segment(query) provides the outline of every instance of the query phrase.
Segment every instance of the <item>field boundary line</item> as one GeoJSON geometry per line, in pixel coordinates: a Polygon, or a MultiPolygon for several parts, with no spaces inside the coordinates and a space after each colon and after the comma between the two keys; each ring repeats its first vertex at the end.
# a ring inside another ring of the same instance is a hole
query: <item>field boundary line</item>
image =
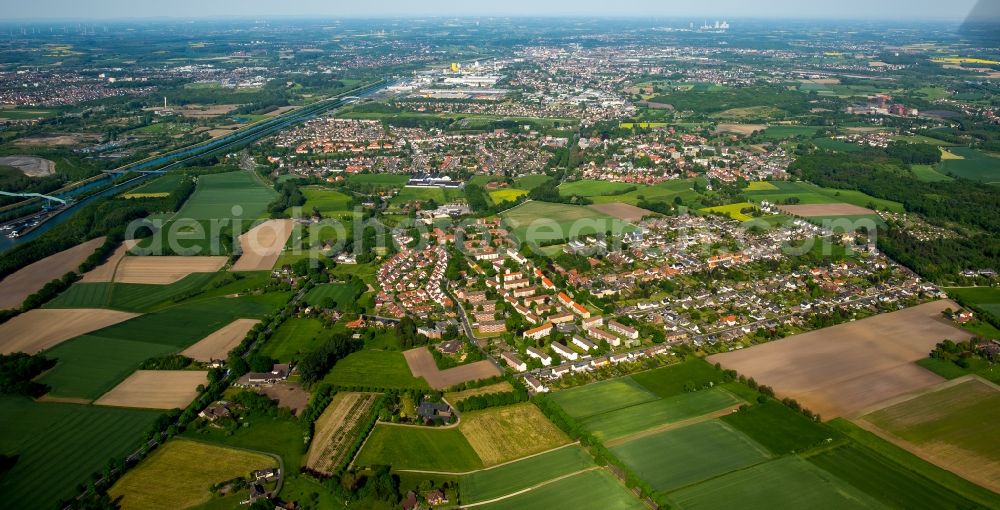
{"type": "Polygon", "coordinates": [[[732,405],[725,408],[702,415],[674,422],[664,424],[625,436],[604,442],[604,445],[609,448],[631,442],[646,437],[660,433],[716,419],[729,414],[739,409],[744,404],[741,400],[741,403],[732,405]]]}
{"type": "Polygon", "coordinates": [[[531,491],[538,488],[567,479],[585,472],[601,469],[599,466],[593,466],[574,472],[562,475],[552,479],[547,480],[521,490],[488,500],[469,504],[463,504],[462,508],[469,508],[489,504],[511,498],[531,491]]]}
{"type": "Polygon", "coordinates": [[[521,461],[549,453],[579,444],[579,441],[575,441],[546,450],[491,466],[470,471],[462,472],[433,471],[429,470],[401,469],[393,470],[397,472],[425,474],[452,475],[459,476],[463,476],[485,471],[491,470],[521,461]]]}
{"type": "Polygon", "coordinates": [[[864,416],[914,399],[932,393],[946,389],[969,381],[976,380],[986,385],[995,391],[1000,392],[1000,386],[976,374],[967,374],[954,379],[946,380],[938,384],[888,399],[861,410],[855,414],[846,418],[854,420],[862,420],[864,416]]]}

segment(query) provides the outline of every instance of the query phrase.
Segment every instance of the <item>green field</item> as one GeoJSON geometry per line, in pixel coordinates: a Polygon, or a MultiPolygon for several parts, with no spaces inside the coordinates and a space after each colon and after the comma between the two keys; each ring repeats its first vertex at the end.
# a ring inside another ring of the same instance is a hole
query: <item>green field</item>
{"type": "Polygon", "coordinates": [[[712,388],[643,403],[597,415],[581,420],[583,426],[597,437],[604,440],[621,438],[659,426],[707,414],[738,403],[739,399],[721,388],[712,388]]]}
{"type": "Polygon", "coordinates": [[[347,184],[368,185],[390,187],[403,187],[411,176],[407,174],[351,174],[346,177],[347,184]]]}
{"type": "Polygon", "coordinates": [[[647,436],[609,448],[617,457],[632,469],[655,490],[665,492],[753,465],[766,460],[769,456],[765,449],[719,420],[711,420],[647,436]]]}
{"type": "Polygon", "coordinates": [[[377,424],[354,463],[360,466],[389,465],[396,469],[413,469],[460,473],[483,468],[482,462],[465,437],[457,428],[439,429],[414,426],[400,426],[384,424],[377,424]]]}
{"type": "Polygon", "coordinates": [[[745,189],[745,191],[768,191],[780,189],[770,182],[766,181],[753,181],[748,183],[748,185],[745,189]]]}
{"type": "MultiPolygon", "coordinates": [[[[259,218],[265,213],[267,206],[276,196],[276,192],[258,182],[249,173],[239,171],[224,173],[203,175],[199,177],[197,188],[175,217],[198,220],[206,220],[228,218],[251,220],[259,218]],[[233,212],[237,205],[238,212],[233,212]]],[[[244,225],[248,229],[250,225],[244,225]]]]}
{"type": "Polygon", "coordinates": [[[148,182],[136,188],[129,191],[128,194],[148,194],[171,193],[178,187],[185,177],[184,173],[167,173],[148,182]]]}
{"type": "Polygon", "coordinates": [[[982,309],[1000,319],[1000,287],[971,287],[969,288],[949,288],[945,289],[949,295],[955,297],[960,301],[982,309]]]}
{"type": "Polygon", "coordinates": [[[1000,157],[992,156],[977,150],[964,147],[950,147],[949,151],[964,159],[942,159],[940,166],[940,171],[945,174],[950,174],[969,179],[990,183],[1000,183],[1000,157]]]}
{"type": "Polygon", "coordinates": [[[861,145],[831,138],[819,138],[812,140],[816,146],[822,149],[840,152],[860,152],[865,149],[861,145]]]}
{"type": "Polygon", "coordinates": [[[187,430],[180,436],[201,441],[226,446],[260,451],[280,456],[288,467],[301,465],[306,446],[303,441],[304,430],[299,422],[280,417],[260,416],[254,416],[242,420],[240,427],[233,431],[209,427],[187,430]]]}
{"type": "Polygon", "coordinates": [[[799,204],[847,203],[863,207],[868,207],[872,205],[879,209],[885,209],[895,212],[905,212],[902,203],[872,197],[860,191],[843,189],[825,188],[810,183],[799,181],[775,181],[771,183],[778,189],[774,190],[766,190],[748,191],[744,194],[753,201],[767,200],[774,204],[778,204],[789,198],[794,197],[799,199],[799,204]]]}
{"type": "Polygon", "coordinates": [[[149,311],[164,303],[172,303],[175,298],[182,297],[205,287],[216,278],[220,277],[220,273],[193,273],[174,283],[165,285],[145,284],[101,283],[76,283],[44,306],[48,308],[86,308],[103,307],[138,312],[149,311]]]}
{"type": "Polygon", "coordinates": [[[686,393],[685,386],[692,385],[698,389],[711,383],[718,383],[722,381],[722,373],[712,365],[702,359],[694,358],[680,363],[647,371],[635,373],[629,377],[661,398],[669,397],[686,393]]]}
{"type": "Polygon", "coordinates": [[[668,497],[674,508],[687,509],[732,509],[736,501],[741,510],[769,510],[777,508],[789,508],[819,510],[835,510],[855,508],[880,508],[878,502],[859,490],[805,461],[793,455],[727,474],[671,493],[668,497]]]}
{"type": "Polygon", "coordinates": [[[435,187],[403,187],[397,195],[390,200],[390,204],[400,206],[410,202],[417,201],[425,202],[432,200],[439,204],[444,204],[449,203],[464,197],[464,191],[457,189],[446,189],[435,187]]]}
{"type": "Polygon", "coordinates": [[[581,447],[574,445],[536,456],[466,475],[461,478],[462,497],[463,503],[474,503],[507,495],[545,481],[594,466],[591,456],[581,447]]]}
{"type": "Polygon", "coordinates": [[[302,355],[317,347],[317,340],[324,327],[322,320],[311,318],[292,318],[283,322],[261,349],[261,353],[274,358],[282,362],[287,362],[297,359],[301,359],[302,355]]]}
{"type": "Polygon", "coordinates": [[[301,206],[302,210],[309,215],[314,209],[318,210],[325,216],[339,212],[350,211],[353,201],[351,197],[339,191],[317,187],[302,187],[300,190],[306,199],[305,204],[301,206]]]}
{"type": "Polygon", "coordinates": [[[0,454],[19,456],[11,470],[0,476],[0,493],[5,506],[12,508],[55,508],[58,501],[77,495],[76,486],[85,482],[91,473],[100,472],[111,457],[122,457],[136,449],[160,413],[155,411],[102,407],[56,403],[39,403],[26,398],[0,397],[0,454]]]}
{"type": "Polygon", "coordinates": [[[519,177],[515,180],[516,187],[521,189],[530,190],[552,179],[552,177],[542,174],[532,174],[519,177]]]}
{"type": "Polygon", "coordinates": [[[367,349],[351,354],[338,362],[324,380],[329,383],[351,387],[404,389],[409,388],[424,389],[429,387],[423,378],[415,378],[410,371],[402,352],[367,349]]]}
{"type": "Polygon", "coordinates": [[[657,400],[657,395],[644,387],[629,377],[602,381],[552,393],[550,398],[562,407],[568,414],[574,418],[580,419],[634,405],[657,400]]]}
{"type": "Polygon", "coordinates": [[[339,304],[353,303],[357,301],[358,297],[366,291],[366,286],[358,280],[354,280],[354,284],[337,283],[323,284],[317,285],[307,293],[304,299],[307,304],[311,306],[321,306],[328,298],[339,304]]]}
{"type": "Polygon", "coordinates": [[[18,109],[0,108],[0,119],[20,120],[41,118],[44,119],[51,118],[57,116],[59,112],[55,110],[39,109],[18,109]]]}
{"type": "Polygon", "coordinates": [[[603,195],[618,195],[635,189],[636,185],[626,183],[596,180],[584,180],[565,182],[559,186],[560,195],[565,196],[577,195],[589,197],[603,195]]]}
{"type": "Polygon", "coordinates": [[[951,177],[938,172],[932,165],[911,165],[911,170],[916,178],[922,181],[929,182],[948,181],[955,180],[951,177]]]}
{"type": "Polygon", "coordinates": [[[777,125],[779,126],[771,126],[766,129],[763,134],[764,138],[771,140],[776,140],[803,136],[808,137],[814,134],[822,128],[818,126],[777,125]]]}
{"type": "Polygon", "coordinates": [[[488,510],[549,510],[557,508],[607,510],[642,510],[647,508],[616,479],[605,470],[591,470],[542,486],[512,497],[477,507],[488,510]]]}
{"type": "Polygon", "coordinates": [[[733,426],[775,454],[784,454],[803,451],[811,447],[824,443],[827,439],[840,437],[836,432],[821,424],[815,422],[792,410],[775,400],[769,400],[764,403],[751,406],[736,413],[726,415],[720,419],[733,426]]]}
{"type": "Polygon", "coordinates": [[[529,201],[500,214],[506,223],[510,226],[514,234],[522,241],[542,242],[551,240],[570,239],[600,232],[627,232],[635,229],[632,225],[587,207],[535,201],[529,201]]]}

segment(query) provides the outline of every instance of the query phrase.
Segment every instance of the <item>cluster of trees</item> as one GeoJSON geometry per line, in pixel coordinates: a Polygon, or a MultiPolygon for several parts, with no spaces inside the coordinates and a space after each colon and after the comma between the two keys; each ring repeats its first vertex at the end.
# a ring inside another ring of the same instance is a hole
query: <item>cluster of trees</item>
{"type": "Polygon", "coordinates": [[[298,366],[302,382],[306,385],[310,385],[321,380],[338,361],[359,348],[360,344],[344,334],[335,334],[317,348],[304,355],[298,366]]]}
{"type": "Polygon", "coordinates": [[[456,403],[455,408],[462,412],[479,410],[494,407],[510,405],[527,401],[529,397],[528,392],[520,388],[513,391],[492,393],[468,397],[456,403]]]}
{"type": "Polygon", "coordinates": [[[306,200],[294,181],[285,181],[284,183],[276,184],[275,189],[279,194],[277,198],[268,205],[268,210],[272,218],[282,218],[287,217],[285,210],[291,207],[302,206],[306,200]]]}
{"type": "Polygon", "coordinates": [[[886,149],[886,153],[891,157],[899,160],[906,164],[935,164],[941,161],[941,150],[935,145],[924,143],[917,143],[895,142],[886,149]]]}
{"type": "Polygon", "coordinates": [[[594,203],[589,198],[577,195],[565,196],[560,195],[556,180],[548,180],[532,189],[528,194],[528,198],[534,200],[557,203],[563,203],[581,205],[588,205],[594,203]]]}
{"type": "Polygon", "coordinates": [[[38,355],[29,355],[25,353],[19,352],[6,355],[0,355],[0,394],[13,395],[23,395],[33,397],[41,396],[48,390],[47,386],[32,380],[46,370],[54,366],[57,360],[38,355]]]}
{"type": "Polygon", "coordinates": [[[159,357],[156,357],[145,360],[140,367],[141,370],[182,370],[190,366],[193,361],[191,358],[178,354],[172,354],[159,357]]]}
{"type": "Polygon", "coordinates": [[[429,340],[425,335],[418,333],[416,324],[410,316],[404,316],[394,327],[395,334],[402,349],[408,349],[429,344],[429,340]]]}
{"type": "Polygon", "coordinates": [[[970,360],[976,356],[976,352],[981,339],[974,338],[967,341],[961,341],[957,342],[947,339],[937,344],[934,349],[930,352],[930,357],[944,361],[953,363],[962,368],[970,368],[970,360]]]}

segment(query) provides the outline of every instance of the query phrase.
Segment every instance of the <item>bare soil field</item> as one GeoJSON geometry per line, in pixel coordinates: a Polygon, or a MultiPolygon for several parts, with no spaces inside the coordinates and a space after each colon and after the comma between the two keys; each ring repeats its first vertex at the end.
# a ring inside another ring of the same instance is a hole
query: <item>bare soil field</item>
{"type": "Polygon", "coordinates": [[[30,354],[35,354],[70,339],[138,316],[138,314],[106,309],[34,309],[15,317],[0,326],[0,353],[7,354],[15,352],[24,352],[30,354]]]}
{"type": "Polygon", "coordinates": [[[185,117],[194,118],[216,117],[228,114],[237,108],[239,104],[218,104],[220,105],[202,106],[192,105],[175,110],[178,114],[185,117]]]}
{"type": "Polygon", "coordinates": [[[895,400],[855,421],[858,425],[926,460],[996,492],[1000,492],[1000,446],[988,439],[1000,435],[1000,387],[976,376],[970,375],[942,383],[925,392],[895,400]]]}
{"type": "Polygon", "coordinates": [[[636,222],[649,215],[657,214],[651,211],[628,204],[618,202],[590,205],[590,208],[607,215],[629,222],[636,222]]]}
{"type": "Polygon", "coordinates": [[[420,347],[403,352],[410,370],[414,377],[424,377],[431,387],[437,389],[445,389],[455,385],[469,381],[483,379],[495,376],[501,375],[500,370],[490,362],[486,360],[475,362],[444,370],[439,370],[431,352],[425,347],[420,347]]]}
{"type": "Polygon", "coordinates": [[[285,246],[294,226],[294,221],[290,219],[282,220],[268,220],[258,225],[240,236],[241,256],[232,266],[231,271],[249,271],[268,270],[272,269],[285,246]]]}
{"type": "Polygon", "coordinates": [[[721,133],[726,132],[744,135],[749,135],[756,131],[764,130],[768,127],[763,124],[742,124],[722,123],[717,125],[716,132],[721,133]]]}
{"type": "Polygon", "coordinates": [[[251,329],[261,321],[254,319],[238,319],[212,333],[193,345],[184,350],[181,354],[198,361],[208,362],[214,359],[225,359],[230,350],[240,343],[251,329]]]}
{"type": "Polygon", "coordinates": [[[103,136],[98,134],[78,133],[43,133],[29,136],[17,139],[14,144],[24,146],[40,145],[51,146],[71,146],[80,144],[84,142],[100,141],[103,136]]]}
{"type": "Polygon", "coordinates": [[[318,472],[329,475],[347,461],[348,448],[355,438],[353,432],[360,420],[364,419],[373,406],[377,398],[377,393],[367,393],[349,392],[337,394],[316,422],[314,435],[306,456],[306,466],[318,472]]]}
{"type": "Polygon", "coordinates": [[[897,311],[797,335],[741,350],[713,355],[708,358],[772,388],[782,397],[791,397],[826,419],[842,416],[853,416],[882,402],[939,384],[944,379],[913,363],[927,356],[936,343],[944,339],[965,340],[972,335],[941,319],[941,311],[947,308],[957,309],[959,305],[949,300],[940,300],[897,311]]]}
{"type": "Polygon", "coordinates": [[[299,385],[295,383],[285,382],[261,388],[259,392],[278,402],[278,406],[288,408],[298,417],[307,406],[311,394],[305,390],[299,385]]]}
{"type": "Polygon", "coordinates": [[[801,79],[798,81],[802,83],[821,84],[839,84],[841,79],[835,78],[815,78],[813,79],[801,79]]]}
{"type": "Polygon", "coordinates": [[[867,208],[845,203],[835,203],[833,204],[810,204],[788,205],[782,205],[776,206],[782,211],[789,214],[805,217],[813,217],[817,216],[821,217],[843,215],[864,215],[875,214],[875,212],[867,208]]]}
{"type": "Polygon", "coordinates": [[[99,237],[37,261],[9,275],[0,281],[0,309],[18,308],[28,296],[38,291],[47,283],[54,279],[60,278],[68,272],[76,271],[79,265],[99,247],[104,241],[105,237],[99,237]]]}
{"type": "Polygon", "coordinates": [[[265,114],[265,115],[269,117],[276,116],[280,115],[297,108],[297,106],[292,105],[288,106],[279,107],[265,114]]]}
{"type": "Polygon", "coordinates": [[[112,282],[119,263],[129,250],[137,244],[138,240],[126,240],[121,244],[103,264],[84,274],[80,281],[85,283],[106,282],[112,282]]]}
{"type": "Polygon", "coordinates": [[[55,173],[55,163],[50,160],[34,156],[24,156],[19,155],[13,156],[0,157],[0,165],[10,166],[19,170],[25,175],[29,177],[36,177],[52,175],[55,173]]]}
{"type": "Polygon", "coordinates": [[[207,132],[212,138],[216,138],[228,135],[240,127],[236,125],[230,125],[228,126],[222,126],[218,128],[208,130],[207,132]]]}
{"type": "Polygon", "coordinates": [[[207,382],[207,371],[172,370],[138,370],[93,403],[100,405],[126,407],[163,409],[184,408],[193,401],[197,394],[197,386],[207,382]]]}
{"type": "Polygon", "coordinates": [[[159,284],[163,285],[176,282],[193,273],[215,272],[222,268],[229,259],[224,256],[126,256],[119,263],[113,280],[120,283],[159,284]]]}

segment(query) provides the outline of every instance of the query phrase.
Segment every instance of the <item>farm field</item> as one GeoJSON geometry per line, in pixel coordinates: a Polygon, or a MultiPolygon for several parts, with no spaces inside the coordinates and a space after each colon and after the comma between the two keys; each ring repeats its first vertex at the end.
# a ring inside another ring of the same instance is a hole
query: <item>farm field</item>
{"type": "Polygon", "coordinates": [[[947,300],[940,300],[910,308],[793,336],[741,350],[709,356],[709,361],[737,371],[773,388],[779,396],[793,398],[812,411],[826,418],[851,415],[897,396],[932,386],[943,380],[939,377],[913,363],[925,357],[936,343],[946,338],[958,340],[969,338],[970,334],[951,325],[940,318],[940,311],[949,307],[956,310],[957,304],[947,300]]]}
{"type": "Polygon", "coordinates": [[[752,201],[758,202],[765,199],[773,204],[779,204],[790,198],[797,198],[802,205],[847,203],[860,207],[868,208],[872,205],[879,209],[889,210],[895,212],[905,212],[902,203],[872,197],[860,191],[830,188],[824,188],[807,182],[797,181],[774,181],[770,183],[778,189],[756,190],[748,190],[745,195],[752,201]]]}
{"type": "Polygon", "coordinates": [[[334,283],[324,284],[318,284],[305,295],[305,302],[311,306],[322,306],[326,299],[332,299],[334,303],[342,305],[356,302],[358,298],[366,289],[365,285],[355,279],[353,284],[334,283]]]}
{"type": "Polygon", "coordinates": [[[433,357],[427,347],[417,347],[403,352],[409,370],[414,377],[422,378],[434,389],[442,390],[465,382],[483,379],[501,375],[501,371],[490,361],[484,360],[466,364],[444,370],[439,370],[433,357]]]}
{"type": "Polygon", "coordinates": [[[611,451],[657,491],[665,492],[753,465],[769,458],[767,451],[749,438],[720,421],[711,420],[647,436],[622,444],[610,447],[611,451]]]}
{"type": "Polygon", "coordinates": [[[607,202],[609,203],[596,204],[589,206],[592,209],[627,222],[637,222],[648,216],[658,214],[651,211],[621,202],[607,202]]]}
{"type": "Polygon", "coordinates": [[[742,203],[737,203],[700,209],[701,212],[712,213],[720,213],[738,221],[746,221],[752,219],[752,217],[742,212],[742,209],[749,208],[756,208],[756,206],[748,202],[740,202],[742,203]]]}
{"type": "Polygon", "coordinates": [[[261,350],[261,354],[272,357],[282,362],[289,362],[312,350],[316,346],[317,340],[324,327],[323,322],[318,319],[293,317],[282,323],[269,340],[265,342],[261,350]]]}
{"type": "Polygon", "coordinates": [[[346,181],[350,184],[360,184],[381,186],[390,187],[403,187],[410,178],[410,175],[402,174],[351,174],[346,177],[346,181]]]}
{"type": "Polygon", "coordinates": [[[196,190],[174,217],[198,220],[207,220],[225,218],[252,220],[261,216],[266,210],[267,205],[275,198],[277,192],[256,182],[250,174],[241,171],[199,176],[196,190]]]}
{"type": "Polygon", "coordinates": [[[214,484],[238,477],[248,477],[253,470],[277,467],[277,460],[268,455],[218,446],[182,439],[173,439],[156,450],[135,468],[129,471],[109,489],[108,494],[113,499],[121,497],[120,504],[122,509],[183,509],[209,502],[213,496],[209,489],[214,484]]]}
{"type": "Polygon", "coordinates": [[[75,272],[80,264],[104,243],[105,237],[99,237],[42,259],[26,266],[0,280],[0,310],[18,308],[28,296],[38,291],[47,283],[64,275],[69,272],[75,272]]]}
{"type": "Polygon", "coordinates": [[[528,402],[509,406],[497,407],[479,411],[469,412],[462,414],[459,429],[482,461],[487,466],[495,465],[544,451],[569,443],[569,438],[551,423],[534,404],[528,402]]]}
{"type": "Polygon", "coordinates": [[[368,349],[352,353],[338,362],[324,379],[325,382],[344,386],[365,388],[372,387],[381,387],[398,389],[413,388],[419,389],[430,388],[424,379],[413,376],[402,353],[395,351],[387,351],[368,349]]]}
{"type": "Polygon", "coordinates": [[[748,510],[782,508],[805,508],[822,510],[827,509],[835,510],[855,508],[881,508],[878,502],[866,494],[798,457],[792,455],[734,472],[681,489],[670,494],[669,498],[674,508],[687,509],[730,509],[734,501],[740,501],[739,508],[748,510]]]}
{"type": "Polygon", "coordinates": [[[184,173],[167,173],[131,190],[124,195],[126,198],[156,196],[167,196],[178,187],[185,177],[184,173]]]}
{"type": "Polygon", "coordinates": [[[952,380],[927,393],[893,404],[864,416],[858,423],[863,427],[880,434],[887,439],[934,463],[996,492],[1000,492],[1000,446],[993,441],[984,441],[983,437],[995,437],[1000,431],[1000,389],[991,383],[974,377],[952,380]]]}
{"type": "Polygon", "coordinates": [[[0,325],[0,353],[24,352],[31,355],[53,347],[69,339],[125,321],[138,316],[137,314],[105,309],[34,309],[19,315],[0,325]]]}
{"type": "Polygon", "coordinates": [[[961,159],[941,157],[940,171],[945,174],[953,174],[957,176],[992,184],[1000,183],[1000,157],[995,157],[974,149],[963,147],[954,147],[947,149],[954,155],[961,159]]]}
{"type": "Polygon", "coordinates": [[[355,465],[363,466],[380,465],[391,465],[394,469],[405,470],[425,470],[460,473],[482,468],[483,464],[467,439],[457,427],[447,428],[433,428],[418,426],[404,426],[379,423],[375,427],[355,461],[355,465]]]}
{"type": "Polygon", "coordinates": [[[671,424],[731,407],[740,402],[738,398],[722,388],[712,388],[656,400],[604,413],[581,420],[582,425],[600,439],[605,441],[623,438],[657,427],[671,424]]]}
{"type": "Polygon", "coordinates": [[[124,407],[163,409],[167,410],[177,408],[182,409],[192,402],[197,395],[197,385],[208,384],[207,371],[181,370],[138,370],[94,402],[97,405],[124,407]]]}
{"type": "Polygon", "coordinates": [[[209,362],[214,359],[226,359],[228,353],[245,338],[248,332],[261,321],[254,319],[238,319],[210,334],[180,353],[197,361],[209,362]]]}
{"type": "Polygon", "coordinates": [[[281,253],[284,249],[295,224],[293,220],[287,219],[266,220],[240,236],[239,240],[241,253],[239,258],[231,267],[230,271],[250,271],[269,270],[273,268],[281,253]]]}
{"type": "Polygon", "coordinates": [[[562,183],[559,187],[560,195],[565,196],[577,195],[588,197],[603,195],[615,195],[624,193],[634,189],[636,185],[627,183],[608,181],[583,179],[585,180],[570,181],[562,183]]]}
{"type": "Polygon", "coordinates": [[[1000,318],[1000,288],[990,287],[973,287],[971,288],[949,288],[945,289],[949,295],[955,296],[959,300],[963,301],[982,309],[1000,318]]]}
{"type": "Polygon", "coordinates": [[[125,256],[120,261],[114,275],[114,281],[118,283],[165,285],[177,282],[194,273],[215,273],[228,262],[228,258],[223,256],[125,256]]]}
{"type": "Polygon", "coordinates": [[[301,207],[304,212],[308,213],[315,209],[319,210],[323,214],[338,212],[349,211],[353,201],[351,197],[337,190],[309,186],[311,187],[301,187],[300,190],[307,201],[301,207]]]}
{"type": "Polygon", "coordinates": [[[150,311],[183,295],[205,288],[218,275],[213,273],[193,273],[172,284],[133,284],[111,283],[88,283],[80,282],[75,284],[44,306],[47,308],[83,308],[106,307],[136,312],[150,311]]]}
{"type": "Polygon", "coordinates": [[[770,182],[766,181],[753,181],[748,183],[748,185],[745,189],[745,191],[765,191],[778,190],[779,188],[770,182]]]}
{"type": "Polygon", "coordinates": [[[911,170],[917,179],[927,182],[950,181],[955,180],[951,177],[943,174],[938,171],[931,165],[911,165],[911,170]]]}
{"type": "Polygon", "coordinates": [[[573,475],[551,483],[534,488],[527,492],[491,503],[477,506],[476,508],[487,510],[550,510],[556,508],[615,510],[641,510],[647,508],[615,478],[607,471],[596,469],[573,475]]]}
{"type": "Polygon", "coordinates": [[[648,390],[662,398],[683,394],[689,392],[684,386],[702,387],[711,383],[722,382],[722,374],[713,366],[701,359],[693,358],[679,363],[651,370],[636,373],[628,376],[633,380],[648,390]]]}
{"type": "Polygon", "coordinates": [[[105,262],[86,273],[82,277],[79,281],[83,283],[102,282],[111,282],[120,261],[135,244],[135,240],[128,240],[121,243],[109,257],[105,261],[105,262]]]}
{"type": "Polygon", "coordinates": [[[449,203],[465,196],[461,189],[446,189],[435,187],[403,187],[397,195],[390,200],[391,204],[398,207],[409,202],[418,201],[424,202],[433,200],[439,204],[449,203]]]}
{"type": "Polygon", "coordinates": [[[489,500],[519,491],[545,481],[550,480],[595,466],[592,457],[579,445],[571,445],[525,459],[516,461],[466,475],[461,478],[462,496],[463,503],[469,504],[489,500]]]}
{"type": "Polygon", "coordinates": [[[550,398],[566,411],[573,418],[581,419],[622,408],[656,400],[657,396],[629,377],[610,379],[602,381],[552,393],[550,398]]]}
{"type": "Polygon", "coordinates": [[[775,454],[780,455],[796,452],[801,452],[840,436],[837,432],[826,426],[811,420],[774,400],[769,400],[763,403],[759,403],[721,417],[721,420],[749,437],[775,454]]]}
{"type": "Polygon", "coordinates": [[[378,393],[337,393],[331,402],[315,423],[315,433],[306,456],[306,466],[318,472],[330,475],[350,460],[346,456],[352,452],[348,450],[359,434],[358,426],[366,420],[378,399],[378,393]]]}
{"type": "Polygon", "coordinates": [[[777,140],[802,136],[809,137],[813,135],[823,127],[817,126],[780,125],[768,126],[764,132],[763,137],[769,140],[777,140]]]}
{"type": "Polygon", "coordinates": [[[5,505],[22,508],[54,508],[59,500],[77,495],[76,486],[93,473],[102,469],[110,458],[123,456],[135,450],[161,413],[157,411],[102,407],[60,403],[42,403],[19,397],[0,397],[0,446],[0,453],[18,456],[16,464],[0,478],[0,489],[5,505]],[[53,465],[53,459],[59,459],[58,465],[53,465]]]}
{"type": "Polygon", "coordinates": [[[831,203],[828,204],[779,205],[778,209],[790,215],[799,216],[810,218],[815,217],[844,216],[857,216],[872,215],[876,212],[869,209],[846,203],[831,203]]]}
{"type": "Polygon", "coordinates": [[[516,200],[520,197],[528,194],[528,190],[513,188],[509,188],[505,189],[501,189],[489,192],[490,199],[495,205],[506,201],[510,201],[512,202],[516,200]]]}
{"type": "Polygon", "coordinates": [[[528,201],[501,214],[506,223],[511,227],[514,234],[522,241],[540,242],[549,240],[570,239],[590,234],[609,231],[626,232],[635,229],[632,225],[587,207],[534,201],[528,201]]]}
{"type": "Polygon", "coordinates": [[[530,190],[552,179],[552,177],[542,174],[529,174],[517,178],[516,182],[516,186],[521,189],[530,190]]]}

